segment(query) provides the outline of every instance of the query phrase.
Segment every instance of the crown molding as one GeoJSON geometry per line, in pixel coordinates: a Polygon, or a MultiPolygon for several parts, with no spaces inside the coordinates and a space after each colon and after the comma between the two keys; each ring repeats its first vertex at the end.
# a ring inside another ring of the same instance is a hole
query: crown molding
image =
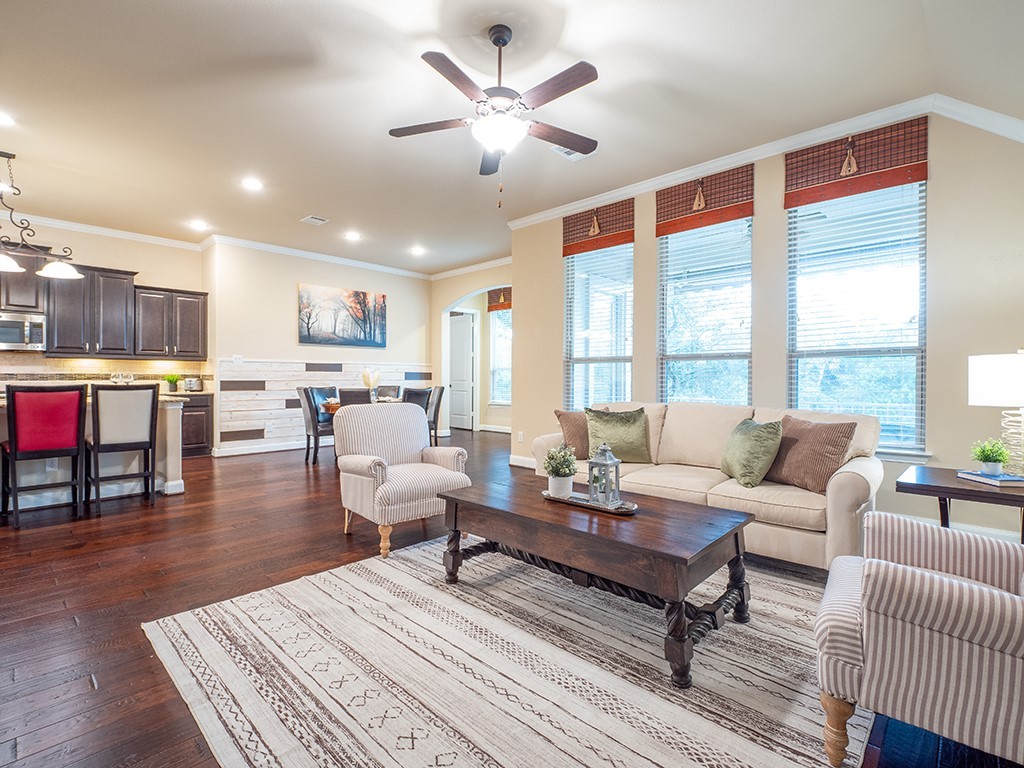
{"type": "Polygon", "coordinates": [[[231,245],[276,254],[327,262],[333,264],[380,272],[423,280],[430,280],[431,276],[424,273],[407,270],[315,252],[263,243],[219,235],[212,235],[202,243],[204,249],[210,247],[205,243],[231,245]]]}
{"type": "Polygon", "coordinates": [[[201,251],[201,245],[184,241],[103,227],[51,218],[26,213],[22,215],[30,219],[34,224],[38,224],[59,229],[132,241],[192,251],[201,251]]]}
{"type": "Polygon", "coordinates": [[[937,114],[1019,142],[1024,143],[1024,121],[939,94],[932,94],[745,150],[582,200],[510,221],[508,226],[514,230],[588,210],[634,196],[662,189],[766,158],[852,134],[862,132],[925,114],[937,114]]]}
{"type": "Polygon", "coordinates": [[[512,264],[512,256],[502,258],[458,268],[430,275],[428,279],[431,281],[436,281],[480,271],[505,266],[512,264]]]}

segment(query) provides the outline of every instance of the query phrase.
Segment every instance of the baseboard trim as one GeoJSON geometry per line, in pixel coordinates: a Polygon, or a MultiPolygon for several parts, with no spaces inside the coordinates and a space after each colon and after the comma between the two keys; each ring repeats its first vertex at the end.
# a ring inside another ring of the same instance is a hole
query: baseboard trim
{"type": "Polygon", "coordinates": [[[498,433],[511,434],[511,427],[496,425],[491,425],[481,424],[478,428],[479,431],[493,432],[498,433]]]}
{"type": "Polygon", "coordinates": [[[518,467],[527,468],[532,470],[536,470],[536,461],[533,457],[519,456],[511,453],[509,460],[509,465],[518,467]]]}
{"type": "MultiPolygon", "coordinates": [[[[216,458],[291,450],[305,449],[305,439],[299,441],[237,445],[213,447],[212,456],[216,458]]],[[[321,438],[320,445],[321,449],[333,446],[333,438],[321,438]]]]}

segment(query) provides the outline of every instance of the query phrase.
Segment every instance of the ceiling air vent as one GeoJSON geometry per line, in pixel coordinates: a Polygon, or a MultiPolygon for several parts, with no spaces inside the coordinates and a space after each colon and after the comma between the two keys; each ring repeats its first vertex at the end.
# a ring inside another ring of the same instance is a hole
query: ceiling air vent
{"type": "Polygon", "coordinates": [[[555,145],[549,149],[557,154],[564,157],[571,162],[577,162],[582,159],[591,156],[596,153],[596,150],[587,154],[580,153],[564,147],[555,145]]]}
{"type": "Polygon", "coordinates": [[[308,224],[315,226],[319,226],[324,224],[330,221],[324,217],[311,214],[301,219],[300,218],[300,222],[308,224]]]}

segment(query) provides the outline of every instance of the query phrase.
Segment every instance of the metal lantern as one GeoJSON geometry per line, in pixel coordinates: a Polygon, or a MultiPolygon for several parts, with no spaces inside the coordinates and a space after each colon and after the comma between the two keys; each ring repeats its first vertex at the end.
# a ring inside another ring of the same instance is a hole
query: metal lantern
{"type": "Polygon", "coordinates": [[[610,448],[606,443],[602,443],[595,452],[594,456],[588,462],[588,482],[589,498],[590,502],[616,508],[620,502],[620,468],[621,461],[614,456],[610,448]]]}

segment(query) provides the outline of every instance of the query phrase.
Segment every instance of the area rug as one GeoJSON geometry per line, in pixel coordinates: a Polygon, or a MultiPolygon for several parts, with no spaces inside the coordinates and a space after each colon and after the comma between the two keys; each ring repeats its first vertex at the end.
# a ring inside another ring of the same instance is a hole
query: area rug
{"type": "MultiPolygon", "coordinates": [[[[764,567],[747,568],[752,595],[750,624],[728,623],[696,646],[692,689],[674,689],[663,654],[664,612],[592,589],[494,552],[465,562],[457,585],[445,585],[440,539],[374,558],[142,625],[222,766],[354,766],[439,767],[685,766],[766,768],[828,765],[823,757],[812,626],[822,588],[764,567]]],[[[850,724],[850,765],[859,764],[871,717],[859,710],[850,724]]],[[[720,593],[726,576],[722,571],[690,597],[699,603],[720,593]]]]}

